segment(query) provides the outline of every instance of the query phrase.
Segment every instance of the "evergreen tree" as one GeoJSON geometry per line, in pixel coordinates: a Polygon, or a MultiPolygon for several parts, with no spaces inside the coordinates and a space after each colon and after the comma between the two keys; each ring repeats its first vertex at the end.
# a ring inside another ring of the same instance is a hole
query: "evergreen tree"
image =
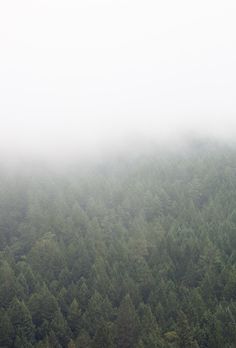
{"type": "Polygon", "coordinates": [[[76,348],[85,348],[92,347],[92,341],[89,335],[85,330],[81,330],[81,331],[77,339],[76,340],[76,348]]]}
{"type": "Polygon", "coordinates": [[[39,292],[33,294],[30,299],[29,302],[29,308],[32,316],[33,322],[36,326],[41,326],[44,320],[50,322],[53,320],[55,312],[58,312],[59,308],[56,299],[49,291],[45,285],[39,290],[39,292]]]}
{"type": "Polygon", "coordinates": [[[14,329],[14,336],[16,340],[17,338],[17,342],[28,342],[29,344],[33,341],[34,337],[34,327],[33,325],[31,316],[29,311],[25,305],[24,302],[20,301],[16,298],[14,298],[8,311],[8,314],[12,325],[14,329]]]}
{"type": "Polygon", "coordinates": [[[77,337],[79,330],[81,326],[81,311],[79,307],[79,305],[76,299],[74,299],[71,304],[70,306],[67,321],[68,319],[68,323],[75,337],[77,337]]]}
{"type": "Polygon", "coordinates": [[[98,325],[94,339],[93,346],[95,348],[113,348],[114,346],[114,342],[113,344],[114,339],[112,331],[112,328],[111,323],[103,321],[101,321],[98,325]]]}
{"type": "Polygon", "coordinates": [[[139,326],[138,317],[136,311],[129,295],[126,295],[122,301],[118,311],[117,324],[116,322],[117,328],[117,335],[116,339],[117,343],[117,347],[124,348],[133,348],[137,342],[138,340],[138,332],[139,326]]]}
{"type": "Polygon", "coordinates": [[[87,310],[85,312],[83,316],[83,320],[84,326],[89,333],[92,338],[94,336],[96,332],[96,328],[98,324],[103,318],[103,313],[102,306],[103,300],[100,294],[96,291],[95,292],[89,301],[87,310]]]}
{"type": "Polygon", "coordinates": [[[0,261],[0,301],[1,307],[6,308],[8,307],[15,294],[16,283],[14,273],[11,267],[8,263],[7,261],[0,261]]]}
{"type": "Polygon", "coordinates": [[[139,307],[139,311],[138,312],[140,320],[140,335],[142,339],[142,344],[144,347],[155,348],[160,347],[164,347],[163,345],[163,341],[161,337],[160,331],[155,318],[153,314],[149,305],[144,305],[146,304],[141,303],[139,307]]]}
{"type": "Polygon", "coordinates": [[[10,320],[8,315],[7,314],[4,310],[0,310],[0,347],[4,348],[11,347],[14,336],[14,331],[10,320]]]}
{"type": "Polygon", "coordinates": [[[193,337],[192,332],[190,327],[186,316],[184,312],[181,311],[179,314],[178,323],[178,333],[180,345],[181,348],[196,348],[197,346],[197,344],[193,337]]]}
{"type": "Polygon", "coordinates": [[[51,330],[55,335],[57,339],[58,343],[60,343],[63,347],[67,346],[70,340],[71,334],[71,332],[65,319],[60,311],[58,311],[54,313],[54,317],[52,321],[50,326],[51,330]]]}

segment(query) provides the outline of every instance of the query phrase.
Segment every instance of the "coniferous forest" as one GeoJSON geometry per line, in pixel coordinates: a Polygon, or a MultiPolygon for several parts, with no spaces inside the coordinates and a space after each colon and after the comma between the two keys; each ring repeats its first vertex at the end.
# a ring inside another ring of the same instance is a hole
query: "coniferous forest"
{"type": "Polygon", "coordinates": [[[183,149],[166,152],[154,151],[133,156],[116,157],[85,166],[71,166],[64,170],[33,166],[14,168],[1,167],[0,176],[0,348],[56,347],[88,348],[236,348],[236,149],[222,144],[197,142],[183,149]]]}

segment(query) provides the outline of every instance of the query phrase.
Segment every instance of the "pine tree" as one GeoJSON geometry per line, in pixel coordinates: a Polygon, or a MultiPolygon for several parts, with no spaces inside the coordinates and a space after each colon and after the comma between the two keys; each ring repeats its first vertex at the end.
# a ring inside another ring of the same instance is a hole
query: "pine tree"
{"type": "Polygon", "coordinates": [[[75,337],[77,337],[79,330],[81,326],[81,311],[79,307],[78,303],[76,299],[74,299],[71,304],[69,308],[68,319],[67,317],[68,323],[75,337]]]}
{"type": "Polygon", "coordinates": [[[76,340],[76,347],[81,348],[88,348],[92,347],[92,341],[87,331],[83,329],[80,333],[77,339],[76,340]]]}
{"type": "Polygon", "coordinates": [[[14,337],[14,331],[10,320],[7,314],[4,310],[0,310],[0,347],[2,348],[6,348],[11,347],[12,342],[14,337]]]}
{"type": "Polygon", "coordinates": [[[96,291],[95,292],[89,301],[89,303],[86,311],[83,316],[83,321],[85,329],[89,332],[90,336],[92,337],[95,335],[98,324],[103,318],[103,312],[102,308],[103,300],[100,294],[96,291]]]}
{"type": "Polygon", "coordinates": [[[80,281],[78,291],[78,295],[80,306],[83,311],[85,310],[88,304],[89,298],[89,291],[88,287],[84,278],[82,277],[80,281]]]}
{"type": "Polygon", "coordinates": [[[144,305],[146,304],[141,303],[139,307],[139,311],[138,312],[140,320],[140,336],[142,339],[142,343],[144,347],[151,348],[163,347],[163,342],[161,338],[160,331],[157,324],[156,320],[153,314],[149,305],[144,305]]]}
{"type": "Polygon", "coordinates": [[[52,321],[54,317],[54,313],[56,313],[59,309],[56,298],[52,295],[46,286],[45,284],[39,291],[40,292],[35,293],[30,297],[29,304],[30,311],[32,316],[33,322],[36,326],[41,326],[44,320],[50,322],[52,321]]]}
{"type": "Polygon", "coordinates": [[[95,348],[110,348],[114,347],[113,343],[113,339],[111,323],[103,321],[98,325],[94,339],[93,346],[95,348]]]}
{"type": "Polygon", "coordinates": [[[6,308],[8,307],[15,294],[16,290],[16,285],[14,273],[11,267],[8,263],[7,261],[0,261],[0,301],[1,307],[6,308]]]}
{"type": "Polygon", "coordinates": [[[60,311],[60,310],[55,313],[54,312],[54,317],[52,321],[50,326],[52,331],[53,331],[59,343],[63,346],[67,346],[70,340],[70,338],[72,334],[65,319],[60,311]]]}
{"type": "Polygon", "coordinates": [[[117,324],[117,337],[116,339],[117,343],[117,347],[122,348],[133,348],[137,342],[138,340],[138,332],[139,324],[137,314],[133,304],[129,295],[126,295],[122,301],[118,311],[117,324]]]}
{"type": "Polygon", "coordinates": [[[180,347],[183,348],[195,348],[197,347],[197,343],[194,339],[186,316],[184,312],[181,311],[179,314],[178,325],[178,332],[180,347]]]}
{"type": "Polygon", "coordinates": [[[8,312],[9,317],[12,325],[13,325],[15,336],[24,341],[32,342],[34,337],[34,328],[29,310],[28,310],[23,301],[19,301],[16,297],[12,302],[8,312]]]}

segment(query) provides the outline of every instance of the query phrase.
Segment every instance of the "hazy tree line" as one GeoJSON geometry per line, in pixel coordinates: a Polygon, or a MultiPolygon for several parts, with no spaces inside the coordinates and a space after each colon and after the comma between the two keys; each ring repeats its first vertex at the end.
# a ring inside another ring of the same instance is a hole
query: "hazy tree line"
{"type": "Polygon", "coordinates": [[[82,170],[68,170],[64,175],[46,170],[39,174],[37,170],[19,171],[10,175],[1,169],[0,179],[0,347],[27,348],[31,347],[126,348],[206,348],[232,348],[236,346],[236,151],[226,147],[207,145],[192,146],[190,151],[165,155],[152,155],[112,161],[82,170]]]}

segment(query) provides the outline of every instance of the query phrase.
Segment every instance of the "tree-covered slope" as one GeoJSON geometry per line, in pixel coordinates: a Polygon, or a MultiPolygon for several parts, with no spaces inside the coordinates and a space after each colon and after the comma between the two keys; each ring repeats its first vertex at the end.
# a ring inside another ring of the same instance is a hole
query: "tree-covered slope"
{"type": "Polygon", "coordinates": [[[32,169],[10,171],[2,168],[0,179],[0,347],[31,347],[152,348],[156,347],[171,348],[232,348],[236,346],[236,150],[215,144],[193,144],[190,149],[161,154],[155,153],[110,160],[96,165],[61,172],[32,169]]]}

